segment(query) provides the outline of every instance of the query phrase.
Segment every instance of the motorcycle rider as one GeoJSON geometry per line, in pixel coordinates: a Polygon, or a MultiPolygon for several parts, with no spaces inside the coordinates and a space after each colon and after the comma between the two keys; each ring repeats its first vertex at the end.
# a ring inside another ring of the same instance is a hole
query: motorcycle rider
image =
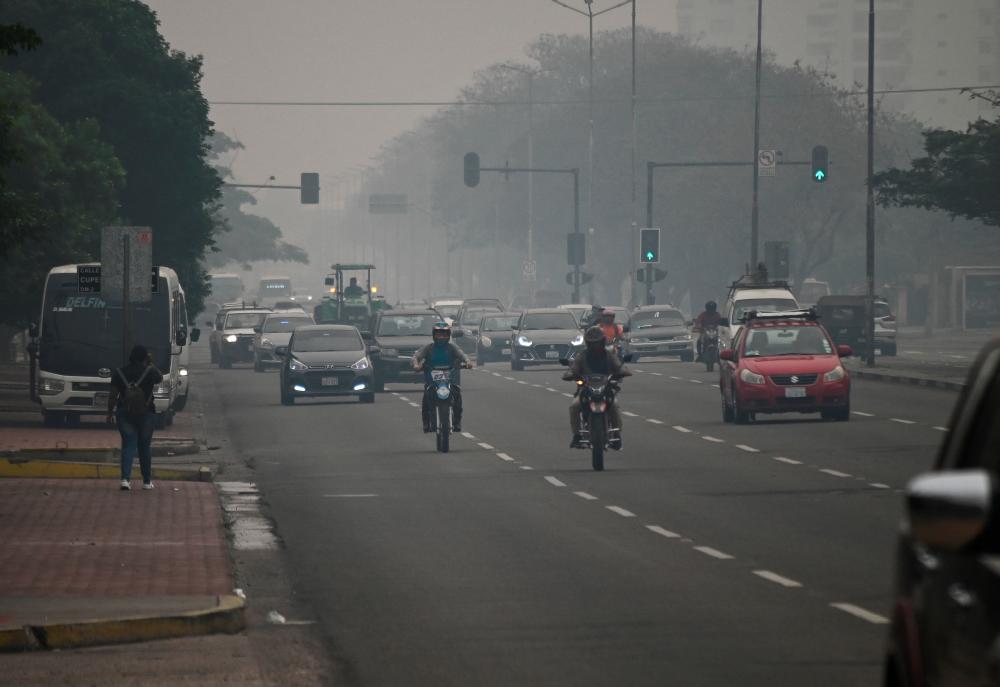
{"type": "MultiPolygon", "coordinates": [[[[458,346],[451,342],[451,328],[445,321],[434,323],[432,331],[433,342],[420,349],[413,357],[413,367],[417,370],[423,370],[425,387],[422,402],[422,413],[423,429],[425,433],[436,431],[436,417],[433,411],[433,387],[430,368],[439,367],[471,369],[472,365],[468,357],[458,346]]],[[[454,432],[461,432],[461,421],[463,410],[460,382],[460,371],[455,369],[452,378],[452,419],[454,432]]]]}
{"type": "Polygon", "coordinates": [[[697,343],[697,360],[701,361],[703,346],[703,334],[706,329],[714,328],[718,328],[722,319],[721,315],[717,310],[717,303],[713,300],[709,300],[705,305],[705,310],[699,314],[694,323],[692,328],[692,332],[698,334],[697,343]]]}
{"type": "MultiPolygon", "coordinates": [[[[591,326],[584,334],[585,350],[576,355],[568,371],[564,374],[563,379],[567,381],[576,381],[587,375],[607,375],[613,380],[619,380],[632,374],[621,362],[615,354],[607,350],[605,334],[600,326],[591,326]]],[[[570,406],[570,422],[573,435],[570,448],[578,448],[582,439],[580,431],[581,416],[580,418],[581,403],[579,394],[577,394],[570,406]]],[[[620,413],[616,402],[609,405],[607,410],[610,427],[618,429],[618,444],[612,444],[614,448],[621,448],[621,434],[622,422],[620,413]]]]}
{"type": "Polygon", "coordinates": [[[615,311],[608,308],[606,308],[601,311],[598,325],[607,341],[607,345],[613,345],[624,338],[624,332],[623,327],[615,322],[615,311]]]}

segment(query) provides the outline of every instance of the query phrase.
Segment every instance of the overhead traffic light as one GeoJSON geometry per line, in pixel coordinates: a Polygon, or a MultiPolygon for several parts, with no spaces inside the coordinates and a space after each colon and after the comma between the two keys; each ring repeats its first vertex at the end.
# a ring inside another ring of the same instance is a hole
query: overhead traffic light
{"type": "Polygon", "coordinates": [[[582,265],[586,263],[586,235],[581,233],[569,233],[567,236],[567,264],[572,265],[582,265]]]}
{"type": "Polygon", "coordinates": [[[480,160],[478,154],[473,152],[465,153],[464,160],[464,182],[467,187],[477,187],[480,181],[480,160]]]}
{"type": "Polygon", "coordinates": [[[319,204],[319,173],[301,173],[300,178],[300,204],[319,204]]]}
{"type": "Polygon", "coordinates": [[[640,231],[640,263],[645,264],[655,264],[660,262],[660,228],[642,228],[640,231]]]}
{"type": "Polygon", "coordinates": [[[825,182],[828,176],[829,154],[827,146],[817,145],[812,150],[812,177],[815,182],[820,183],[825,182]]]}

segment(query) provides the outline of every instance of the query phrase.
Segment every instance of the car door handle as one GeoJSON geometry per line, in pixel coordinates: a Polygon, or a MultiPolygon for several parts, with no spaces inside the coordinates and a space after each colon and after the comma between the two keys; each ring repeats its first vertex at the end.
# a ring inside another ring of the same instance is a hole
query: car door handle
{"type": "Polygon", "coordinates": [[[948,587],[947,593],[952,602],[957,606],[963,609],[969,609],[977,605],[977,599],[975,595],[958,582],[948,587]]]}

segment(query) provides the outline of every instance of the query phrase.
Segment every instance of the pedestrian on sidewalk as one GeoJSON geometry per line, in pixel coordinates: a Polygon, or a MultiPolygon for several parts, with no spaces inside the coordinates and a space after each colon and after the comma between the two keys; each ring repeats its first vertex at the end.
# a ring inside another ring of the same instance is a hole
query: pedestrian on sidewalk
{"type": "Polygon", "coordinates": [[[155,407],[153,401],[153,389],[162,382],[163,376],[153,364],[151,355],[143,345],[135,345],[131,351],[128,364],[116,370],[112,376],[111,391],[108,404],[107,424],[116,424],[121,436],[121,490],[131,490],[130,478],[135,456],[138,452],[144,489],[148,490],[153,488],[151,476],[151,444],[155,421],[155,407]]]}

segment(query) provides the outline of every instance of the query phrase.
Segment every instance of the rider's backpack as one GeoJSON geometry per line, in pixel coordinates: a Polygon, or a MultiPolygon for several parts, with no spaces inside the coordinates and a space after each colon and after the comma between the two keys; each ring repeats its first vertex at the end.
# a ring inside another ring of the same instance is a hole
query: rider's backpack
{"type": "Polygon", "coordinates": [[[120,368],[117,371],[122,380],[125,384],[126,388],[123,398],[123,407],[126,413],[130,418],[143,419],[148,409],[148,399],[141,386],[150,368],[147,366],[137,381],[130,383],[120,368]]]}

